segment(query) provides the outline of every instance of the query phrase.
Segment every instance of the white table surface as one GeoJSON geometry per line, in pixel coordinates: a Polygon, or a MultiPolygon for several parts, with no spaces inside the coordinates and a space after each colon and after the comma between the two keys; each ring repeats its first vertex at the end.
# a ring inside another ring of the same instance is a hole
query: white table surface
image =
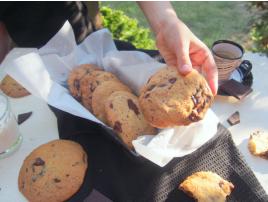
{"type": "MultiPolygon", "coordinates": [[[[247,149],[247,142],[250,134],[255,131],[258,130],[268,133],[268,58],[257,54],[247,53],[244,58],[250,60],[253,64],[253,74],[254,76],[253,91],[247,98],[242,101],[239,101],[234,98],[230,97],[217,96],[212,108],[218,116],[223,124],[229,129],[236,144],[239,149],[244,156],[246,161],[251,168],[261,184],[268,194],[268,161],[252,156],[247,149]],[[240,115],[241,123],[237,125],[230,127],[226,121],[226,120],[234,111],[239,111],[240,115]]],[[[17,152],[7,158],[0,160],[0,202],[22,202],[26,200],[18,190],[17,182],[19,170],[25,157],[36,147],[51,140],[58,138],[57,124],[55,115],[50,110],[45,102],[33,96],[28,96],[20,99],[10,99],[12,108],[16,115],[22,113],[32,111],[33,115],[25,122],[19,126],[21,134],[23,135],[23,141],[21,146],[17,152]]]]}

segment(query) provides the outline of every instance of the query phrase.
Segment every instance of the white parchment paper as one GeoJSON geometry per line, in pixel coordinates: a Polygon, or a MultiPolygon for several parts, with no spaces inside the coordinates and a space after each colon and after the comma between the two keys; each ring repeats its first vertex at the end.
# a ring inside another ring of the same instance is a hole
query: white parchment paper
{"type": "MultiPolygon", "coordinates": [[[[165,65],[156,61],[145,53],[137,51],[118,51],[112,39],[111,35],[107,29],[103,29],[92,34],[85,39],[80,45],[76,45],[75,39],[72,28],[67,21],[59,32],[44,46],[40,49],[30,48],[17,48],[12,50],[1,64],[1,68],[5,68],[6,72],[28,90],[32,94],[44,100],[49,104],[59,109],[80,117],[91,120],[100,124],[104,124],[86,109],[69,94],[66,83],[69,72],[78,65],[88,63],[95,64],[101,67],[106,71],[114,73],[123,82],[133,89],[134,92],[138,95],[140,87],[145,83],[149,77],[165,65]]],[[[175,157],[181,157],[194,151],[214,136],[216,133],[219,120],[213,112],[209,110],[204,119],[191,125],[165,129],[160,131],[157,135],[153,136],[144,134],[132,142],[136,152],[160,166],[164,166],[175,157]]]]}

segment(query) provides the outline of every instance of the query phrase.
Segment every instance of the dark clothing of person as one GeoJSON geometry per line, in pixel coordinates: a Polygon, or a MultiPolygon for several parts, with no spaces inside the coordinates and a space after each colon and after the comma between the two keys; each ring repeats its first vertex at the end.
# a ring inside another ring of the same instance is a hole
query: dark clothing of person
{"type": "MultiPolygon", "coordinates": [[[[89,34],[101,28],[102,28],[99,15],[99,7],[98,2],[94,1],[86,2],[66,2],[0,2],[0,19],[5,25],[10,35],[16,46],[21,47],[34,47],[39,48],[46,44],[60,29],[67,20],[69,21],[72,27],[78,44],[82,42],[89,34]]],[[[132,44],[124,41],[114,40],[118,50],[138,50],[132,44]]],[[[154,50],[146,50],[139,49],[139,51],[144,51],[148,54],[153,57],[159,58],[159,52],[154,50]]]]}
{"type": "MultiPolygon", "coordinates": [[[[67,20],[69,21],[73,28],[77,43],[79,43],[90,33],[96,30],[93,20],[88,13],[88,9],[86,3],[82,2],[56,2],[50,1],[52,2],[0,2],[0,19],[5,25],[8,31],[10,36],[17,46],[22,47],[36,47],[38,48],[42,46],[57,33],[66,21],[67,20]]],[[[99,8],[96,6],[97,2],[90,2],[91,4],[95,4],[95,8],[99,8]]]]}

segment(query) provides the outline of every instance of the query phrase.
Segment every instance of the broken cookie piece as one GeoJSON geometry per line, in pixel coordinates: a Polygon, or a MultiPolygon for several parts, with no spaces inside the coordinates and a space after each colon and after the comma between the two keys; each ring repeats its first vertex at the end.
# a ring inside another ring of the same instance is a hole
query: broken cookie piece
{"type": "Polygon", "coordinates": [[[261,157],[265,159],[268,159],[268,134],[263,132],[258,131],[253,133],[252,133],[249,140],[248,145],[249,150],[253,155],[261,157]]]}
{"type": "Polygon", "coordinates": [[[186,178],[179,186],[179,188],[189,196],[193,198],[199,202],[222,202],[226,201],[226,197],[229,196],[234,188],[234,186],[232,183],[227,181],[221,177],[217,174],[209,171],[200,171],[202,172],[197,172],[186,178]]]}

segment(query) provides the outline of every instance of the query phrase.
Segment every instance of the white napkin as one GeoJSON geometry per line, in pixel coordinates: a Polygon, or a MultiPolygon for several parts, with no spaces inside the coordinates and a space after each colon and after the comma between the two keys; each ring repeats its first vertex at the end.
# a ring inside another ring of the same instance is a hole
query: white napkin
{"type": "Polygon", "coordinates": [[[143,156],[160,166],[165,166],[169,162],[175,157],[181,157],[191,153],[197,149],[205,143],[215,135],[217,131],[217,126],[219,121],[216,115],[209,109],[206,114],[203,120],[192,124],[188,126],[183,126],[172,128],[164,129],[159,132],[157,136],[147,135],[139,137],[138,139],[133,141],[134,146],[136,151],[143,156]]]}
{"type": "MultiPolygon", "coordinates": [[[[157,62],[145,53],[136,51],[118,51],[108,30],[104,29],[96,32],[87,37],[80,45],[76,45],[73,30],[67,21],[62,28],[46,45],[39,49],[21,48],[14,49],[10,52],[1,65],[1,68],[5,68],[6,72],[28,90],[32,94],[44,100],[49,104],[57,108],[77,116],[88,119],[101,124],[104,124],[86,109],[69,94],[66,83],[69,72],[79,64],[92,63],[104,68],[104,70],[114,73],[126,84],[130,86],[136,94],[139,94],[139,89],[147,80],[151,75],[165,65],[157,62]]],[[[145,134],[133,142],[136,152],[160,166],[166,165],[172,158],[186,155],[194,151],[201,146],[216,134],[217,129],[218,119],[212,111],[209,111],[203,120],[186,127],[179,127],[162,130],[155,136],[150,136],[145,134]]]]}

